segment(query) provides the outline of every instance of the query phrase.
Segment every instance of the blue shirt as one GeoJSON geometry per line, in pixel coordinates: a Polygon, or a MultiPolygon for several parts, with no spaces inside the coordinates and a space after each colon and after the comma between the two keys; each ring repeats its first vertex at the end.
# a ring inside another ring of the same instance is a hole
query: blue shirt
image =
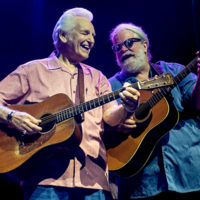
{"type": "MultiPolygon", "coordinates": [[[[200,116],[193,112],[186,112],[185,118],[180,120],[174,128],[170,130],[168,134],[165,134],[157,145],[149,164],[144,167],[139,173],[132,177],[128,178],[119,177],[118,181],[119,189],[119,198],[124,199],[127,197],[136,198],[153,196],[161,192],[170,191],[174,191],[182,193],[190,192],[200,190],[200,116]]],[[[186,110],[192,111],[190,100],[192,90],[196,81],[196,74],[191,73],[183,79],[171,92],[174,99],[173,101],[180,113],[186,110]]],[[[120,72],[109,79],[113,90],[121,88],[124,82],[132,83],[137,81],[134,77],[130,77],[130,75],[120,72]]],[[[164,73],[170,73],[174,76],[183,70],[184,66],[176,63],[168,63],[160,60],[159,64],[164,73]]],[[[150,75],[154,77],[155,73],[151,66],[150,75]]]]}

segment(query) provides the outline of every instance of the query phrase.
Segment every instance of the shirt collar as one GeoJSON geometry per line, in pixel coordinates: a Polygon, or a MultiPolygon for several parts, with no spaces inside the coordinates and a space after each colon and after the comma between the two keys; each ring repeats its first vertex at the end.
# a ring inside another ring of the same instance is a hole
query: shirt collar
{"type": "Polygon", "coordinates": [[[53,55],[51,54],[48,58],[47,68],[50,70],[61,68],[62,64],[63,65],[56,56],[57,55],[53,55]]]}
{"type": "MultiPolygon", "coordinates": [[[[67,70],[66,68],[60,61],[54,53],[54,51],[48,58],[47,68],[50,70],[53,70],[61,68],[65,71],[67,70]]],[[[91,74],[91,67],[83,63],[80,63],[79,66],[82,67],[84,75],[85,74],[91,74]]],[[[74,72],[77,73],[78,73],[78,69],[74,72]]]]}

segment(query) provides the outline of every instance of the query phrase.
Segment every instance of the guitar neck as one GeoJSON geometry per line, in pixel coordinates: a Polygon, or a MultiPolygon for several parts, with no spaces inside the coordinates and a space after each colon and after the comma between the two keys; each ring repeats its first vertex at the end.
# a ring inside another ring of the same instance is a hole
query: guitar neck
{"type": "MultiPolygon", "coordinates": [[[[55,119],[55,122],[58,123],[70,118],[77,116],[85,112],[103,105],[119,98],[120,98],[119,94],[124,90],[124,88],[120,88],[122,89],[117,90],[102,96],[86,102],[79,104],[81,105],[72,106],[53,114],[53,119],[55,119]]],[[[160,76],[156,76],[150,79],[138,82],[136,82],[130,85],[129,87],[132,87],[138,90],[143,89],[147,89],[156,88],[168,85],[172,85],[173,84],[173,80],[171,74],[167,73],[169,74],[164,74],[160,76]]],[[[45,120],[49,120],[50,117],[48,115],[47,119],[43,119],[45,120]]]]}
{"type": "Polygon", "coordinates": [[[162,88],[147,101],[147,107],[149,107],[151,108],[157,103],[164,97],[168,95],[174,87],[180,83],[184,78],[196,68],[197,62],[197,57],[195,57],[186,67],[173,78],[174,82],[174,84],[166,87],[162,88]]]}
{"type": "Polygon", "coordinates": [[[197,62],[197,57],[193,59],[185,68],[174,77],[174,81],[176,85],[180,83],[184,78],[196,68],[197,62]]]}
{"type": "MultiPolygon", "coordinates": [[[[56,119],[57,124],[58,123],[72,117],[74,117],[80,114],[98,107],[110,102],[119,98],[120,97],[119,94],[121,92],[125,89],[122,88],[120,89],[102,96],[86,102],[82,103],[78,105],[67,108],[59,112],[54,114],[56,119]]],[[[139,82],[135,82],[137,83],[134,83],[130,86],[136,89],[139,89],[139,82]]]]}

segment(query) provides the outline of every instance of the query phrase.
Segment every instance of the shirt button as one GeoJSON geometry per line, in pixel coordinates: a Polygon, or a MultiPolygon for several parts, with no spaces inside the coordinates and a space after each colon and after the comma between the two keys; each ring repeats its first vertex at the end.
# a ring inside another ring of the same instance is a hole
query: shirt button
{"type": "Polygon", "coordinates": [[[75,91],[72,92],[75,94],[75,91]]]}

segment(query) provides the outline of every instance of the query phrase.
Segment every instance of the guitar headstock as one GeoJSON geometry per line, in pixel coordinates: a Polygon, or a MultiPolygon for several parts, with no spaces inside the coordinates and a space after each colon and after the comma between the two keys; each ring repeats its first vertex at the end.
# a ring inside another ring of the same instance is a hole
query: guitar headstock
{"type": "Polygon", "coordinates": [[[172,75],[170,73],[166,73],[166,74],[159,75],[159,76],[157,75],[152,78],[148,79],[147,79],[143,81],[138,82],[139,84],[138,88],[141,89],[152,89],[161,87],[166,86],[173,85],[174,83],[172,75]]]}

